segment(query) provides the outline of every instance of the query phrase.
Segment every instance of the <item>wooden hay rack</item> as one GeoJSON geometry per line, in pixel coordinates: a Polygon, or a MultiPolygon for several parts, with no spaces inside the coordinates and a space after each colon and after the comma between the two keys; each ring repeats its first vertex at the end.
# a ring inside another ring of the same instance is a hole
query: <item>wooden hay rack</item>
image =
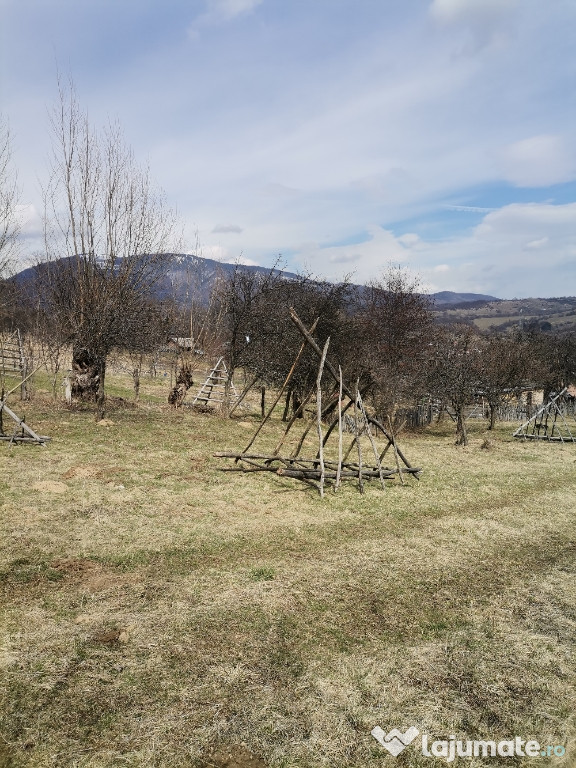
{"type": "Polygon", "coordinates": [[[353,389],[343,382],[341,367],[337,370],[327,358],[330,340],[329,337],[322,350],[313,336],[317,321],[307,330],[295,311],[291,309],[289,315],[303,337],[303,342],[288,374],[274,401],[243,451],[239,452],[220,452],[213,455],[219,458],[235,459],[233,466],[223,467],[221,471],[258,472],[272,472],[281,477],[297,479],[315,487],[323,497],[326,485],[337,491],[343,480],[357,480],[359,491],[363,493],[365,481],[378,480],[382,489],[386,487],[385,481],[397,479],[403,484],[405,474],[418,479],[421,469],[410,464],[397,444],[391,423],[386,427],[365,409],[358,381],[353,389]],[[298,411],[290,419],[279,442],[271,453],[260,452],[252,448],[258,436],[280,400],[295,372],[306,347],[311,347],[319,360],[316,384],[305,397],[300,407],[300,412],[315,396],[316,402],[316,418],[306,426],[290,455],[283,455],[281,451],[298,416],[298,411]],[[344,416],[349,410],[353,411],[355,428],[351,443],[344,449],[344,416]],[[316,455],[312,457],[301,454],[306,438],[315,427],[318,444],[316,455]],[[322,401],[322,381],[326,372],[334,384],[326,406],[322,401]],[[336,456],[329,456],[329,440],[332,435],[337,435],[336,456]],[[361,435],[365,435],[370,446],[370,459],[365,460],[361,435]],[[394,458],[394,467],[384,466],[383,461],[389,449],[394,458]],[[379,431],[387,441],[384,446],[378,446],[376,436],[379,431]]]}
{"type": "MultiPolygon", "coordinates": [[[[562,399],[567,393],[567,386],[560,392],[541,407],[529,420],[524,423],[514,432],[513,437],[525,440],[541,440],[551,442],[576,442],[576,437],[572,432],[561,408],[562,399]]],[[[572,426],[576,433],[576,423],[572,426]]]]}

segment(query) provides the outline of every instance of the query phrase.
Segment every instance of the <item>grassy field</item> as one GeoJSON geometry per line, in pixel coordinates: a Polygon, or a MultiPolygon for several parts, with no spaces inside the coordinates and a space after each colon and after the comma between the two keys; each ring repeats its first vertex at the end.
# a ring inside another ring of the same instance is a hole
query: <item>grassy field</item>
{"type": "MultiPolygon", "coordinates": [[[[31,427],[54,438],[48,447],[0,445],[0,504],[1,516],[0,768],[147,766],[161,768],[357,768],[444,765],[443,758],[425,758],[414,744],[394,759],[369,735],[373,727],[406,729],[412,725],[436,739],[530,739],[567,748],[565,758],[538,759],[536,765],[575,766],[576,665],[575,660],[576,601],[575,556],[576,445],[525,444],[511,439],[511,424],[499,427],[486,450],[484,424],[472,424],[470,446],[456,449],[450,422],[400,440],[408,459],[424,469],[421,480],[390,484],[384,492],[373,482],[362,496],[351,483],[321,500],[315,490],[271,474],[222,473],[213,452],[244,447],[258,419],[248,412],[236,420],[165,408],[159,385],[143,382],[143,401],[138,407],[112,406],[105,424],[96,424],[90,411],[55,406],[41,388],[24,408],[31,427]]],[[[529,766],[534,758],[478,758],[456,761],[465,766],[529,766]]],[[[282,430],[278,418],[265,428],[263,442],[272,445],[282,430]]],[[[113,394],[131,397],[121,379],[111,381],[113,394]]]]}

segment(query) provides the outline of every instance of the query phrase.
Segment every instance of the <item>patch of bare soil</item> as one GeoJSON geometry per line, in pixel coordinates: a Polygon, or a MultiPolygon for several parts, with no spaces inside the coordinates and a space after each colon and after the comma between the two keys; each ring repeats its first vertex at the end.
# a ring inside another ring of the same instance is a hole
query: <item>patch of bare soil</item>
{"type": "Polygon", "coordinates": [[[74,466],[67,470],[62,476],[63,479],[69,479],[76,478],[83,479],[100,476],[101,471],[98,467],[91,465],[84,466],[74,466]]]}
{"type": "Polygon", "coordinates": [[[115,627],[117,628],[102,629],[98,630],[92,635],[91,639],[93,642],[113,646],[119,643],[126,643],[129,638],[128,630],[115,627]]]}
{"type": "Polygon", "coordinates": [[[255,755],[246,748],[242,746],[231,746],[227,747],[221,747],[216,750],[209,756],[207,761],[202,768],[267,768],[265,763],[259,756],[255,755]]]}
{"type": "Polygon", "coordinates": [[[99,564],[91,560],[78,558],[70,558],[66,559],[61,559],[54,561],[51,565],[52,568],[65,575],[82,575],[88,573],[92,573],[96,570],[100,570],[99,564]]]}
{"type": "Polygon", "coordinates": [[[41,492],[58,493],[64,493],[68,490],[68,486],[64,483],[57,481],[53,481],[48,480],[44,481],[39,481],[33,484],[33,489],[41,492]]]}

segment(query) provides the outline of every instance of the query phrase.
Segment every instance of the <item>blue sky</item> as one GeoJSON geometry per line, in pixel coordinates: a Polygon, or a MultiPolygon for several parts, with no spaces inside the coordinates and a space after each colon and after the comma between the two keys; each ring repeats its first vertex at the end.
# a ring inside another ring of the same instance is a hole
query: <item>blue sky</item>
{"type": "Polygon", "coordinates": [[[39,185],[46,176],[49,150],[48,112],[56,98],[56,69],[74,78],[79,99],[96,125],[118,118],[138,158],[150,164],[153,176],[181,214],[189,252],[194,250],[197,236],[205,256],[268,265],[281,253],[290,269],[304,268],[333,280],[350,273],[357,283],[376,277],[390,261],[418,273],[429,289],[479,292],[504,297],[576,295],[576,57],[574,53],[576,2],[567,0],[269,0],[0,0],[0,109],[10,122],[22,193],[21,208],[28,254],[39,247],[41,196],[39,185]]]}

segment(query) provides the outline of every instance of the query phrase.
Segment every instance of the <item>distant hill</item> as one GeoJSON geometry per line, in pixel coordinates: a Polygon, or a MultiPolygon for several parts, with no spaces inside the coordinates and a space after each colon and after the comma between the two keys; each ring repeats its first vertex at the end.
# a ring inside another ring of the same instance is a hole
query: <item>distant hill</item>
{"type": "MultiPolygon", "coordinates": [[[[188,254],[173,254],[165,277],[155,286],[154,295],[160,300],[172,298],[179,302],[185,302],[193,298],[197,301],[207,302],[213,285],[218,276],[231,274],[235,268],[234,264],[219,262],[211,259],[188,254]]],[[[479,294],[444,291],[429,295],[437,310],[446,307],[463,306],[472,303],[499,302],[496,297],[479,294]]],[[[22,287],[31,286],[42,266],[29,267],[15,275],[12,280],[22,287]]],[[[265,274],[269,273],[269,268],[257,266],[242,266],[250,272],[265,274]]],[[[289,280],[297,277],[295,273],[282,271],[277,273],[289,280]]]]}
{"type": "Polygon", "coordinates": [[[437,307],[443,306],[462,305],[472,303],[497,302],[501,300],[493,296],[480,294],[468,293],[457,293],[449,291],[443,291],[432,294],[431,295],[437,307]]]}
{"type": "Polygon", "coordinates": [[[559,297],[557,298],[534,298],[475,302],[453,305],[436,305],[435,314],[441,322],[461,321],[474,323],[480,330],[493,330],[504,331],[509,328],[516,328],[530,326],[539,328],[544,331],[552,331],[569,332],[576,331],[576,297],[559,297]]]}
{"type": "MultiPolygon", "coordinates": [[[[433,311],[439,321],[445,323],[460,321],[472,323],[482,330],[505,330],[512,327],[536,326],[543,330],[576,331],[576,297],[512,299],[506,300],[483,294],[442,291],[428,295],[433,301],[433,311]]],[[[230,274],[235,269],[235,265],[187,254],[173,254],[165,277],[155,285],[154,295],[160,300],[173,299],[188,306],[192,300],[207,304],[214,283],[218,276],[230,274]]],[[[23,270],[11,279],[20,286],[32,288],[35,278],[42,265],[23,270]]],[[[254,273],[267,274],[270,268],[245,265],[244,269],[254,273]]],[[[277,272],[288,280],[298,277],[293,272],[277,272]]]]}

